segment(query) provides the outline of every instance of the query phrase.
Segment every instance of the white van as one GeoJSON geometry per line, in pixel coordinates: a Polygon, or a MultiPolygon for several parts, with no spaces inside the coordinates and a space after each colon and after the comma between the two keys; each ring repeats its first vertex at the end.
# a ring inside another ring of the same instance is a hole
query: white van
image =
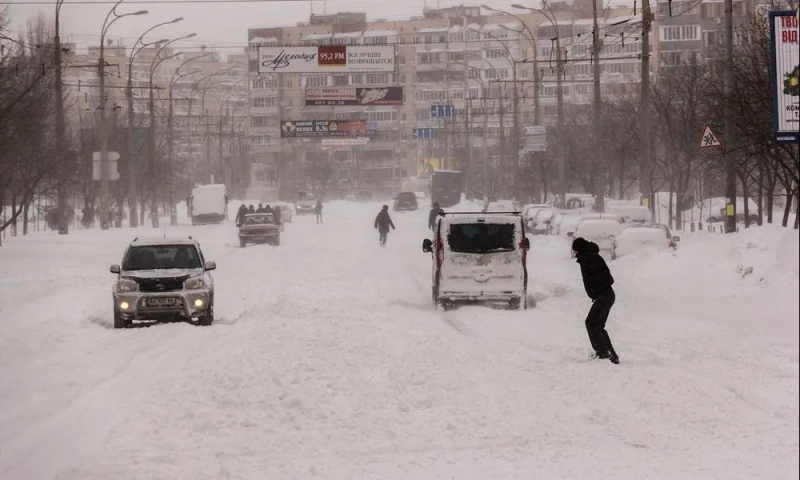
{"type": "Polygon", "coordinates": [[[196,187],[193,189],[189,200],[189,210],[192,222],[192,225],[198,225],[214,223],[220,223],[227,219],[228,197],[225,184],[210,184],[196,187]]]}
{"type": "Polygon", "coordinates": [[[526,262],[530,244],[525,235],[525,226],[521,214],[495,213],[448,213],[438,216],[434,230],[434,239],[424,239],[422,247],[423,251],[432,254],[432,295],[434,304],[447,310],[459,304],[474,303],[502,303],[513,309],[526,308],[527,281],[528,277],[526,262]]]}

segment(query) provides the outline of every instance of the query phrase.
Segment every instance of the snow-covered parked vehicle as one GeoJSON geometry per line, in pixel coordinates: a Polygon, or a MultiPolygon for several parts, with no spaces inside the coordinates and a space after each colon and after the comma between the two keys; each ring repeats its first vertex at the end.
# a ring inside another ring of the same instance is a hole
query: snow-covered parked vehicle
{"type": "Polygon", "coordinates": [[[626,255],[642,249],[657,249],[662,250],[671,249],[676,250],[680,237],[672,235],[668,227],[662,224],[633,224],[621,231],[615,242],[616,248],[615,250],[618,257],[626,255]]]}
{"type": "Polygon", "coordinates": [[[245,215],[242,224],[239,226],[238,235],[241,247],[245,247],[249,243],[254,243],[258,244],[269,243],[276,246],[280,244],[280,237],[281,229],[279,224],[272,213],[257,213],[245,215]]]}
{"type": "Polygon", "coordinates": [[[121,265],[111,265],[110,272],[118,275],[112,292],[114,308],[114,328],[124,328],[139,320],[163,321],[168,320],[194,320],[200,325],[212,325],[214,317],[214,285],[212,276],[209,272],[216,269],[216,263],[206,261],[198,242],[190,239],[134,239],[127,248],[121,265]]]}
{"type": "Polygon", "coordinates": [[[620,234],[623,229],[623,223],[617,218],[590,218],[581,220],[574,232],[568,232],[567,236],[571,238],[583,238],[598,245],[601,252],[608,252],[612,260],[617,259],[616,246],[616,239],[620,234]]]}
{"type": "Polygon", "coordinates": [[[435,305],[448,309],[460,304],[475,303],[502,303],[513,309],[526,306],[528,275],[526,261],[530,244],[525,235],[524,222],[520,214],[483,213],[443,213],[438,216],[434,229],[434,238],[423,240],[422,250],[432,255],[432,298],[435,305]]]}

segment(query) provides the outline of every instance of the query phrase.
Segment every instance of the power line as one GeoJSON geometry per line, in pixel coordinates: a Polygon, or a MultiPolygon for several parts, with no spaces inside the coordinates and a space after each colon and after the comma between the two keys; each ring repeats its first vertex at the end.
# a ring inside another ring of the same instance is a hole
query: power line
{"type": "MultiPolygon", "coordinates": [[[[309,0],[131,0],[125,4],[213,4],[238,3],[298,3],[307,1],[309,0]]],[[[10,1],[0,2],[0,5],[56,5],[57,1],[51,0],[28,1],[12,0],[10,1]]],[[[112,0],[99,0],[95,1],[85,0],[79,0],[75,1],[70,1],[68,5],[110,5],[118,3],[112,0]]]]}

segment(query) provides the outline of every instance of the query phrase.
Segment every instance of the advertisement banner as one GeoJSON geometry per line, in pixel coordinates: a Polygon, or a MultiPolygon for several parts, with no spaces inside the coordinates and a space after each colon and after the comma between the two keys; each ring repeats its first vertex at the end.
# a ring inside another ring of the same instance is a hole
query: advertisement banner
{"type": "Polygon", "coordinates": [[[392,86],[390,87],[346,87],[316,88],[306,89],[305,102],[305,106],[338,106],[347,105],[351,106],[384,105],[391,105],[395,106],[403,104],[403,91],[401,86],[392,86]]]}
{"type": "Polygon", "coordinates": [[[386,45],[362,46],[322,45],[320,46],[288,46],[284,47],[266,46],[258,47],[259,73],[313,73],[317,74],[362,72],[384,72],[389,73],[395,71],[395,47],[386,45]]]}
{"type": "Polygon", "coordinates": [[[796,11],[780,11],[769,13],[771,44],[771,67],[773,107],[773,127],[775,143],[800,143],[800,50],[798,46],[798,20],[796,11]]]}
{"type": "Polygon", "coordinates": [[[361,137],[366,136],[366,121],[362,120],[345,120],[341,121],[329,120],[321,121],[281,121],[281,138],[319,137],[361,137]]]}

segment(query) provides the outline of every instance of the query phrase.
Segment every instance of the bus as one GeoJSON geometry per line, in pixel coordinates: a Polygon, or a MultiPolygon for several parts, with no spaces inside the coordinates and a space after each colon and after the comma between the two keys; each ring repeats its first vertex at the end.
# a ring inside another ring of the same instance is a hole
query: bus
{"type": "Polygon", "coordinates": [[[463,190],[463,173],[459,171],[436,170],[431,173],[430,185],[431,203],[437,203],[443,208],[451,207],[457,205],[461,202],[461,197],[463,190]]]}

